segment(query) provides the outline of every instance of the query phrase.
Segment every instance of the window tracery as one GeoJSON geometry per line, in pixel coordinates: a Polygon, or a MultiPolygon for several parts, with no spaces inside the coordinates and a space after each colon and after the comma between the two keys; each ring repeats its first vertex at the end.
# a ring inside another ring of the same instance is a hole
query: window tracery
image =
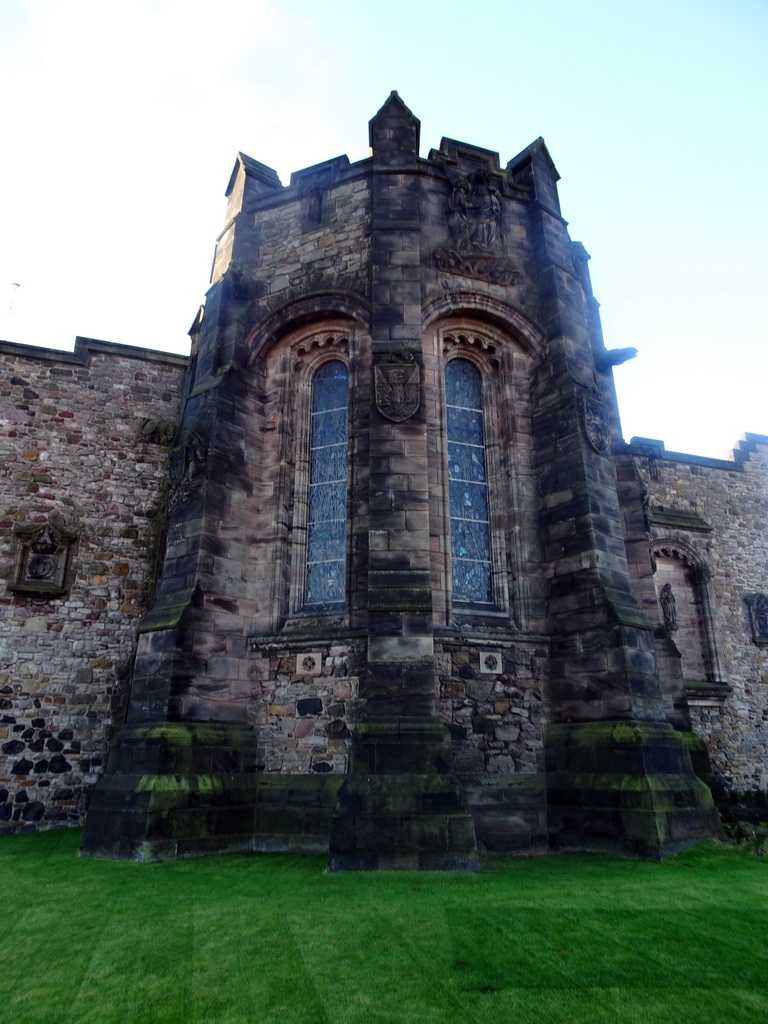
{"type": "Polygon", "coordinates": [[[445,374],[452,580],[453,601],[489,605],[493,603],[490,525],[481,374],[465,359],[453,359],[447,364],[445,374]]]}
{"type": "Polygon", "coordinates": [[[346,365],[337,359],[321,364],[312,379],[312,401],[310,435],[306,570],[305,578],[304,603],[307,608],[343,603],[346,595],[347,470],[348,462],[348,374],[346,365]]]}
{"type": "MultiPolygon", "coordinates": [[[[514,338],[489,322],[475,323],[467,317],[452,317],[440,322],[427,335],[425,352],[428,383],[432,364],[436,370],[434,453],[431,472],[442,485],[432,493],[430,503],[431,565],[435,587],[433,601],[436,623],[506,627],[510,622],[523,631],[533,627],[533,617],[539,614],[537,584],[528,574],[527,551],[536,543],[535,498],[528,479],[532,472],[530,401],[531,356],[514,338]]],[[[427,386],[427,408],[432,400],[427,386]]]]}

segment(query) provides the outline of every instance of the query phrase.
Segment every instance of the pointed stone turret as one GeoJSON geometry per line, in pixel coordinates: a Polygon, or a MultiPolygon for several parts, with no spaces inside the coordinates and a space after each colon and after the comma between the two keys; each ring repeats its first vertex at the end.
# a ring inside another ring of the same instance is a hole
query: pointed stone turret
{"type": "Polygon", "coordinates": [[[419,152],[420,122],[403,102],[396,91],[392,91],[388,99],[369,123],[369,139],[375,169],[384,167],[393,168],[415,167],[419,152]]]}

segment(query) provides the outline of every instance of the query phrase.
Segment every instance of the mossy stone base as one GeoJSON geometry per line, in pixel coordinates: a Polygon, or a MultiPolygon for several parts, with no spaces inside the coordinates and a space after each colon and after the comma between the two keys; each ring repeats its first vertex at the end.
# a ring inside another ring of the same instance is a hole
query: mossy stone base
{"type": "Polygon", "coordinates": [[[350,775],[340,789],[332,818],[328,871],[367,870],[478,870],[478,860],[474,826],[463,787],[455,777],[448,775],[387,774],[379,776],[350,775]]]}
{"type": "Polygon", "coordinates": [[[110,754],[108,770],[92,790],[81,849],[83,855],[144,861],[154,861],[245,850],[327,852],[331,817],[342,776],[265,775],[256,772],[255,733],[241,726],[213,723],[164,723],[128,727],[117,737],[110,754]]]}
{"type": "Polygon", "coordinates": [[[606,851],[646,857],[663,857],[719,834],[720,822],[709,788],[694,774],[687,744],[669,724],[628,721],[571,724],[550,726],[545,739],[549,828],[554,847],[606,851]]]}
{"type": "Polygon", "coordinates": [[[445,726],[429,717],[371,717],[359,723],[355,731],[350,758],[350,773],[360,775],[413,773],[423,775],[446,771],[450,749],[450,734],[445,726]]]}
{"type": "Polygon", "coordinates": [[[468,805],[473,818],[479,853],[502,854],[522,854],[547,851],[549,844],[546,799],[546,775],[542,773],[461,774],[457,776],[467,795],[468,805]]]}
{"type": "Polygon", "coordinates": [[[81,848],[82,855],[151,862],[218,852],[229,852],[250,849],[255,828],[256,776],[149,774],[106,775],[92,792],[81,848]]]}
{"type": "Polygon", "coordinates": [[[106,767],[107,773],[142,774],[208,774],[252,773],[257,770],[257,737],[253,730],[243,725],[224,723],[200,723],[179,721],[124,726],[112,741],[106,767]]]}

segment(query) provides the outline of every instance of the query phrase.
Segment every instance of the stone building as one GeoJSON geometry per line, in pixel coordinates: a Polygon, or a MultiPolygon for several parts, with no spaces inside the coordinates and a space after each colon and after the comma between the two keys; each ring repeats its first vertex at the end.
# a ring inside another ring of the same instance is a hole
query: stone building
{"type": "Polygon", "coordinates": [[[294,173],[285,187],[270,168],[240,153],[227,189],[228,206],[205,306],[193,322],[190,359],[79,339],[73,356],[3,343],[4,463],[0,686],[3,826],[6,831],[81,821],[88,793],[83,852],[149,860],[229,849],[329,850],[331,868],[473,868],[479,852],[571,846],[659,856],[718,829],[708,782],[741,789],[766,788],[768,617],[767,438],[750,434],[729,463],[666,452],[661,441],[621,438],[611,367],[635,353],[605,349],[583,246],[570,240],[559,208],[556,170],[541,138],[502,167],[497,153],[448,139],[422,159],[417,120],[394,92],[370,123],[371,156],[353,164],[343,156],[294,173]]]}

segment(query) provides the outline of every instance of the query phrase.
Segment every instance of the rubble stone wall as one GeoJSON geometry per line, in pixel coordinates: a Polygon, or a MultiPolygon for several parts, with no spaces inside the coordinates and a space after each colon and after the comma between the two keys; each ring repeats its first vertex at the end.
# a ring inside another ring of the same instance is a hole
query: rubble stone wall
{"type": "Polygon", "coordinates": [[[768,594],[768,437],[751,434],[744,439],[728,461],[667,452],[659,441],[655,450],[645,439],[633,439],[632,450],[649,497],[653,537],[693,552],[712,574],[710,584],[714,597],[714,636],[724,681],[731,690],[721,700],[708,699],[706,695],[688,696],[693,727],[707,744],[715,773],[728,788],[739,790],[768,789],[768,645],[754,643],[746,598],[757,593],[768,594]],[[685,528],[685,518],[678,513],[700,517],[712,530],[685,528]]]}
{"type": "Polygon", "coordinates": [[[472,773],[512,774],[537,772],[543,770],[543,730],[549,719],[545,703],[544,682],[548,652],[546,646],[536,647],[490,641],[483,643],[458,638],[454,641],[444,640],[436,641],[436,664],[438,679],[435,714],[451,733],[451,770],[459,774],[472,773]]]}
{"type": "Polygon", "coordinates": [[[359,711],[359,668],[362,658],[362,645],[353,641],[321,642],[304,640],[251,642],[250,678],[252,686],[248,709],[248,722],[259,734],[260,771],[307,774],[344,773],[348,770],[348,756],[351,736],[359,711]]]}
{"type": "Polygon", "coordinates": [[[121,721],[138,621],[145,610],[151,583],[172,426],[177,420],[187,358],[80,339],[73,354],[0,342],[0,706],[0,832],[82,823],[86,789],[100,773],[111,728],[121,721]],[[74,534],[63,594],[55,596],[14,590],[20,548],[19,529],[58,523],[74,534]]]}

